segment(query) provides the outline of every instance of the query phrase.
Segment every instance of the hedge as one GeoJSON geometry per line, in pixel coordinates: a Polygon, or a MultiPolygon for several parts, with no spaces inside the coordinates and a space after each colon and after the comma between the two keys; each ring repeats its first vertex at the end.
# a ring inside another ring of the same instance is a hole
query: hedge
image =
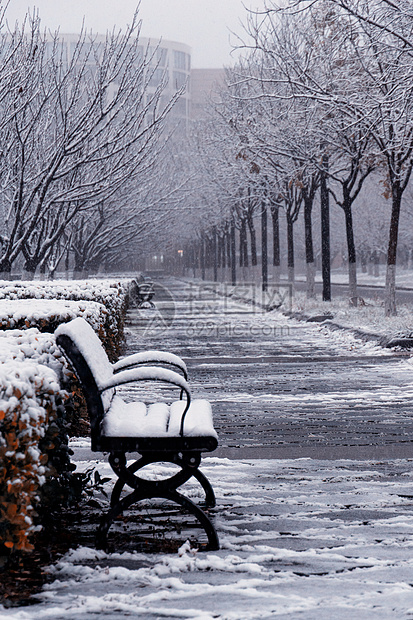
{"type": "MultiPolygon", "coordinates": [[[[38,282],[20,282],[0,281],[0,317],[3,313],[1,309],[6,300],[42,300],[46,312],[48,307],[44,300],[56,300],[76,302],[92,302],[101,304],[106,310],[105,320],[101,322],[101,336],[110,358],[113,362],[119,356],[123,343],[124,319],[129,302],[129,295],[135,291],[136,281],[132,279],[120,279],[118,280],[98,280],[38,282]]],[[[8,316],[2,317],[0,329],[36,326],[42,331],[48,331],[53,332],[59,323],[53,319],[53,313],[49,313],[49,319],[42,317],[43,324],[39,323],[39,319],[33,313],[31,302],[25,306],[28,314],[26,318],[21,315],[19,324],[8,320],[8,316]]],[[[63,322],[75,317],[68,314],[68,319],[61,318],[63,322]]],[[[82,312],[82,308],[73,304],[72,308],[77,308],[82,312]]],[[[83,314],[77,314],[74,316],[83,316],[83,314]]],[[[90,323],[89,318],[85,317],[90,323]]]]}
{"type": "Polygon", "coordinates": [[[0,516],[0,535],[4,546],[11,551],[29,551],[34,547],[28,538],[37,529],[35,523],[35,506],[40,500],[39,489],[46,481],[46,476],[52,473],[48,465],[49,453],[53,448],[53,440],[59,433],[57,419],[59,408],[65,396],[58,383],[56,373],[48,367],[27,360],[22,362],[11,362],[0,365],[0,516]]]}
{"type": "Polygon", "coordinates": [[[128,292],[132,282],[86,281],[85,282],[27,283],[0,282],[0,546],[7,555],[32,550],[33,535],[41,525],[39,515],[46,512],[50,501],[68,502],[71,494],[71,469],[68,445],[69,426],[77,423],[82,407],[79,385],[56,344],[53,333],[58,324],[81,315],[92,325],[101,338],[111,359],[116,359],[122,343],[124,315],[128,304],[128,292]]]}

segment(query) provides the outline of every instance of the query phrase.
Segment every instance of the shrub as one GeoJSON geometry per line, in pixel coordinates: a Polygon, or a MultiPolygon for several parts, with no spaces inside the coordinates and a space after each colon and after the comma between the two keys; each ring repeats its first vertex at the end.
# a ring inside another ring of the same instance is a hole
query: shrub
{"type": "Polygon", "coordinates": [[[30,551],[32,547],[29,537],[36,529],[34,520],[35,514],[35,504],[39,499],[39,488],[45,483],[47,475],[51,475],[48,454],[53,448],[53,439],[58,435],[59,429],[56,419],[65,394],[61,389],[55,372],[50,368],[29,360],[16,361],[0,364],[0,516],[0,534],[3,546],[10,551],[30,551]]]}
{"type": "Polygon", "coordinates": [[[98,303],[106,309],[106,314],[101,310],[100,335],[110,358],[113,362],[119,356],[123,343],[124,319],[129,302],[130,292],[134,290],[136,283],[132,280],[83,280],[77,281],[29,282],[25,281],[17,282],[0,281],[0,310],[6,301],[16,301],[15,306],[9,306],[7,315],[3,317],[0,325],[1,329],[36,326],[43,331],[53,332],[59,323],[70,320],[76,316],[83,316],[96,328],[90,318],[82,314],[85,310],[85,302],[98,303]],[[62,317],[53,317],[53,310],[49,310],[46,300],[56,300],[70,302],[80,302],[77,307],[75,303],[67,306],[67,318],[62,317]],[[36,307],[29,303],[25,306],[26,318],[23,312],[14,319],[8,315],[14,310],[19,308],[18,300],[41,300],[43,306],[37,312],[31,309],[36,307]],[[70,316],[71,311],[76,313],[70,316]]]}

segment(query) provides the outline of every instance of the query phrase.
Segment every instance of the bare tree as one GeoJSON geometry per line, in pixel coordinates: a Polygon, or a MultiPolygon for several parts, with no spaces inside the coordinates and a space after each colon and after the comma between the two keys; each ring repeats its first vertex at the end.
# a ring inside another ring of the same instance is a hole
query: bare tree
{"type": "Polygon", "coordinates": [[[12,123],[8,122],[0,137],[1,151],[6,152],[2,180],[3,191],[1,197],[5,223],[0,259],[0,271],[7,272],[20,253],[24,253],[26,270],[32,273],[63,234],[72,220],[82,211],[94,208],[115,194],[125,183],[137,178],[154,162],[164,121],[174,101],[161,106],[162,83],[155,89],[148,88],[154,69],[152,61],[153,51],[143,51],[138,42],[140,25],[136,14],[125,33],[110,33],[103,43],[85,33],[81,34],[70,56],[66,55],[69,48],[56,34],[51,41],[39,33],[39,23],[35,23],[36,45],[29,45],[24,30],[19,33],[22,43],[12,60],[13,65],[34,57],[36,61],[33,80],[25,88],[18,83],[0,103],[0,110],[16,108],[12,123]]]}

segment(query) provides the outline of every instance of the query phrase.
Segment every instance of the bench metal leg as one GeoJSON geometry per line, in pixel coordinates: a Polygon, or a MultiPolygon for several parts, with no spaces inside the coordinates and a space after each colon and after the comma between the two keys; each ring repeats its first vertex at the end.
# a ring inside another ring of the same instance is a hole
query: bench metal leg
{"type": "Polygon", "coordinates": [[[216,506],[216,500],[215,495],[212,487],[209,481],[203,473],[198,469],[193,472],[193,476],[196,478],[203,488],[205,492],[205,506],[212,508],[216,506]]]}
{"type": "MultiPolygon", "coordinates": [[[[196,478],[203,488],[205,492],[205,506],[211,508],[216,507],[216,498],[212,487],[209,481],[203,473],[196,467],[191,474],[196,478]]],[[[115,484],[111,496],[110,502],[112,506],[119,502],[121,493],[124,487],[127,483],[123,480],[120,477],[115,484]]],[[[130,473],[135,474],[140,469],[151,463],[158,462],[158,461],[142,457],[142,458],[134,462],[127,468],[130,473]]],[[[176,459],[174,455],[172,458],[164,457],[165,462],[171,462],[180,465],[180,464],[176,459]]]]}
{"type": "Polygon", "coordinates": [[[161,498],[172,501],[180,505],[194,515],[206,532],[209,543],[201,548],[205,550],[219,550],[219,543],[216,531],[212,523],[203,510],[187,497],[177,491],[178,488],[193,476],[199,481],[206,493],[206,504],[211,507],[215,505],[215,495],[209,482],[205,476],[198,468],[201,458],[200,454],[178,455],[172,453],[168,455],[157,453],[149,453],[127,467],[126,462],[126,457],[124,453],[111,453],[109,459],[112,468],[119,478],[114,487],[111,498],[111,507],[107,514],[102,517],[97,534],[97,546],[102,549],[106,548],[108,531],[115,518],[134,504],[144,499],[161,498]],[[134,475],[136,471],[151,463],[158,463],[163,461],[177,463],[182,470],[167,479],[158,481],[152,480],[146,480],[134,475]],[[121,492],[126,484],[134,490],[124,498],[120,499],[121,492]]]}

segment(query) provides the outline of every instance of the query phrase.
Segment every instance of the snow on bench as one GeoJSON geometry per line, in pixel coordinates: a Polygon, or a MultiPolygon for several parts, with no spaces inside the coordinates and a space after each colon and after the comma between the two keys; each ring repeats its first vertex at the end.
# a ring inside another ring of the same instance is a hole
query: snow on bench
{"type": "Polygon", "coordinates": [[[208,538],[207,549],[217,549],[219,545],[215,529],[207,516],[197,505],[176,490],[193,475],[205,489],[207,506],[215,506],[215,498],[211,485],[199,468],[202,452],[213,451],[217,445],[217,434],[214,428],[211,407],[208,401],[200,399],[192,400],[187,378],[187,367],[179,357],[169,352],[150,351],[134,354],[112,365],[99,339],[91,326],[81,317],[59,326],[55,333],[57,342],[71,363],[83,389],[91,425],[92,450],[110,452],[109,462],[119,479],[114,488],[111,499],[111,510],[102,519],[98,532],[98,546],[102,548],[107,546],[107,532],[113,520],[129,506],[142,499],[160,497],[173,500],[194,514],[206,531],[208,538]],[[143,382],[162,382],[179,388],[180,398],[169,404],[162,402],[148,404],[143,401],[127,403],[115,392],[118,386],[136,381],[143,382]],[[137,471],[151,462],[174,462],[182,468],[181,473],[165,480],[151,482],[136,475],[137,471]],[[125,452],[138,452],[142,458],[127,467],[125,452]],[[122,488],[127,485],[135,490],[120,500],[122,488]]]}

